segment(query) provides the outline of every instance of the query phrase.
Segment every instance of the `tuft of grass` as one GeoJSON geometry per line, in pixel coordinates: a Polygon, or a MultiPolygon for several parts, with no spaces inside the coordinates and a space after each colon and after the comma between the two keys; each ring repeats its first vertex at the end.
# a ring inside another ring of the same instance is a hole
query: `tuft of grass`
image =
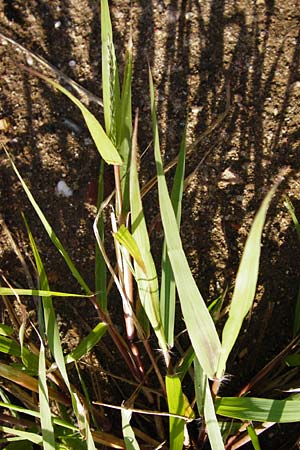
{"type": "MultiPolygon", "coordinates": [[[[9,282],[0,287],[0,295],[15,297],[22,315],[20,320],[10,308],[14,328],[4,324],[0,328],[0,352],[6,356],[8,363],[0,363],[0,377],[9,382],[8,393],[1,396],[0,406],[6,409],[9,426],[0,426],[7,444],[13,439],[24,440],[31,449],[33,442],[48,450],[57,448],[94,450],[100,446],[132,450],[149,446],[180,450],[187,436],[186,423],[202,419],[198,442],[189,445],[203,445],[208,439],[213,450],[224,449],[228,438],[239,438],[240,421],[245,422],[254,447],[260,449],[253,421],[279,423],[299,421],[300,399],[287,394],[285,399],[252,398],[243,391],[244,397],[218,397],[218,391],[233,347],[237,340],[243,321],[253,304],[258,276],[262,234],[268,208],[279,183],[270,188],[253,221],[240,262],[228,315],[223,328],[219,322],[223,295],[208,307],[195,281],[183,249],[180,226],[185,179],[186,131],[183,133],[171,195],[168,190],[159,141],[159,125],[156,113],[154,83],[149,69],[149,82],[152,131],[160,216],[164,232],[161,259],[156,266],[152,254],[153,249],[138,170],[138,110],[133,124],[132,111],[133,44],[130,38],[126,51],[123,80],[121,84],[113,40],[113,35],[108,0],[101,0],[102,73],[104,124],[99,121],[77,97],[54,80],[33,69],[25,69],[49,84],[79,108],[100,156],[97,211],[94,224],[95,244],[95,289],[89,287],[37,203],[4,144],[4,149],[15,174],[55,248],[59,251],[71,273],[79,284],[81,292],[75,294],[57,291],[51,287],[36,241],[25,218],[24,222],[34,259],[37,278],[36,286],[28,288],[11,286],[9,282]],[[107,372],[125,398],[122,383],[126,383],[130,393],[119,405],[97,402],[96,389],[91,389],[84,375],[81,363],[107,335],[112,338],[114,349],[105,347],[106,354],[98,348],[100,361],[109,352],[114,355],[116,365],[125,365],[127,374],[114,374],[115,363],[107,372]],[[64,355],[55,310],[54,297],[90,300],[90,306],[95,309],[98,322],[70,353],[64,355]],[[29,315],[22,301],[22,296],[30,296],[38,301],[39,319],[32,326],[39,344],[38,348],[28,332],[29,315]],[[118,330],[120,323],[110,315],[118,295],[111,288],[115,282],[124,313],[124,335],[118,330]],[[113,165],[115,190],[108,198],[103,198],[106,165],[113,165]],[[186,324],[188,346],[182,350],[175,332],[175,321],[186,324]],[[109,412],[106,417],[99,406],[120,410],[122,426],[113,428],[109,412]],[[108,258],[107,245],[116,252],[114,258],[108,258]],[[110,221],[104,218],[105,208],[110,208],[110,221]],[[23,406],[14,405],[16,395],[23,406]],[[39,397],[39,405],[36,412],[36,393],[39,397]],[[70,383],[76,376],[80,383],[70,383]],[[157,356],[162,353],[164,362],[157,356]],[[156,378],[150,375],[154,370],[156,378]]],[[[288,207],[298,232],[299,224],[289,202],[288,207]]],[[[300,343],[295,341],[286,351],[282,359],[300,343]]],[[[299,320],[294,326],[294,333],[299,332],[299,320]]],[[[298,355],[294,353],[294,361],[299,364],[298,355]]]]}

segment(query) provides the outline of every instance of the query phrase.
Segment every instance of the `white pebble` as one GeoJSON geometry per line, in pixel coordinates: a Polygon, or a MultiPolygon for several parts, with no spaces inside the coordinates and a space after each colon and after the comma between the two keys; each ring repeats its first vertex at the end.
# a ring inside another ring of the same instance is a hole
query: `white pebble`
{"type": "Polygon", "coordinates": [[[69,67],[75,67],[76,65],[76,61],[74,60],[70,60],[68,63],[69,67]]]}
{"type": "Polygon", "coordinates": [[[55,189],[55,194],[58,196],[60,196],[68,198],[72,196],[73,194],[73,190],[68,186],[64,180],[60,180],[57,184],[56,188],[55,189]]]}
{"type": "Polygon", "coordinates": [[[59,21],[57,21],[54,23],[54,27],[55,29],[59,29],[61,26],[61,21],[57,20],[59,21]]]}
{"type": "Polygon", "coordinates": [[[33,64],[33,59],[29,54],[26,58],[26,61],[29,66],[32,66],[33,64]]]}

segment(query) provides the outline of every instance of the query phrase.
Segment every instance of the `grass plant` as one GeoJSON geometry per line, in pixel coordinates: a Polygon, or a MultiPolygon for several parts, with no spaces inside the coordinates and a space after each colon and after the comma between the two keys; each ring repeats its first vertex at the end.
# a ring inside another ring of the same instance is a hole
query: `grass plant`
{"type": "MultiPolygon", "coordinates": [[[[241,397],[220,397],[219,390],[231,351],[237,339],[244,320],[251,308],[255,297],[259,266],[262,233],[269,205],[280,181],[271,187],[253,221],[238,270],[228,316],[219,335],[218,314],[209,309],[195,282],[183,249],[180,230],[186,151],[186,138],[184,130],[172,191],[169,195],[159,141],[160,130],[156,113],[155,90],[149,68],[149,83],[154,154],[156,165],[160,215],[164,233],[160,266],[155,266],[143,202],[144,191],[139,182],[138,163],[138,111],[133,124],[131,91],[132,69],[132,41],[127,46],[123,81],[121,85],[114,47],[108,0],[101,0],[102,73],[104,120],[103,126],[78,98],[55,80],[32,68],[26,70],[45,81],[67,98],[79,109],[102,160],[99,170],[98,209],[94,224],[95,244],[95,287],[88,286],[34,198],[6,147],[2,144],[13,170],[47,234],[78,283],[77,293],[57,292],[50,284],[35,240],[24,216],[24,221],[36,267],[39,282],[35,288],[15,288],[5,279],[0,291],[4,299],[9,296],[17,299],[22,316],[17,330],[7,324],[0,327],[0,352],[6,355],[6,363],[0,363],[0,376],[10,383],[0,388],[1,406],[6,413],[0,416],[8,425],[0,425],[3,436],[1,440],[7,450],[18,450],[21,441],[24,449],[33,449],[35,444],[47,449],[91,449],[108,447],[121,449],[158,448],[182,449],[184,444],[202,446],[208,439],[213,450],[229,449],[240,437],[242,429],[247,431],[255,449],[259,449],[260,423],[280,423],[300,421],[300,400],[288,393],[285,399],[253,398],[245,391],[241,397]],[[127,366],[131,382],[135,388],[131,396],[120,405],[100,404],[107,409],[105,416],[81,377],[80,360],[93,350],[107,332],[111,337],[117,350],[116,358],[127,366]],[[86,298],[97,311],[99,322],[67,356],[63,354],[53,301],[57,296],[86,298]],[[110,279],[115,282],[123,306],[126,336],[121,335],[111,316],[110,279]],[[30,320],[22,300],[23,296],[37,297],[39,307],[39,323],[32,324],[39,347],[27,338],[26,330],[30,320]],[[181,358],[172,357],[172,348],[177,346],[174,325],[183,316],[190,344],[181,358]],[[104,198],[104,178],[107,165],[114,166],[115,191],[108,198],[104,198]],[[197,442],[187,442],[187,424],[194,421],[201,421],[197,442]],[[121,423],[120,430],[105,431],[111,426],[109,409],[120,409],[121,423]],[[154,437],[140,419],[143,414],[153,418],[154,437]],[[81,382],[76,386],[70,382],[70,373],[76,366],[81,382]],[[184,393],[184,377],[192,377],[193,388],[184,393]],[[115,261],[110,260],[104,247],[114,245],[115,261]],[[112,239],[104,241],[104,226],[110,227],[112,239]],[[103,211],[111,207],[110,224],[104,220],[103,211]],[[157,346],[163,357],[163,364],[157,357],[157,346]],[[153,368],[157,379],[148,374],[153,368]],[[177,296],[181,309],[175,307],[177,296]]],[[[299,330],[299,321],[294,324],[295,337],[299,330]]],[[[292,216],[299,234],[299,223],[292,216]]]]}

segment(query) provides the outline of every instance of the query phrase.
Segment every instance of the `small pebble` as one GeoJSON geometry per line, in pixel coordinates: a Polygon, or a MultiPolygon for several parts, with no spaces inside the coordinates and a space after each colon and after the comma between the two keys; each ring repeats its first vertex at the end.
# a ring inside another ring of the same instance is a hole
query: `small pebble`
{"type": "Polygon", "coordinates": [[[26,61],[29,66],[32,66],[33,64],[33,59],[29,54],[26,58],[26,61]]]}
{"type": "Polygon", "coordinates": [[[76,65],[76,61],[74,60],[70,60],[68,63],[69,67],[75,67],[76,65]]]}
{"type": "Polygon", "coordinates": [[[68,186],[64,180],[60,180],[57,184],[57,185],[55,189],[55,193],[57,196],[61,196],[67,198],[71,197],[73,194],[73,190],[68,186]]]}
{"type": "Polygon", "coordinates": [[[55,29],[59,29],[61,26],[61,21],[57,20],[59,21],[57,21],[54,23],[54,27],[55,29]]]}

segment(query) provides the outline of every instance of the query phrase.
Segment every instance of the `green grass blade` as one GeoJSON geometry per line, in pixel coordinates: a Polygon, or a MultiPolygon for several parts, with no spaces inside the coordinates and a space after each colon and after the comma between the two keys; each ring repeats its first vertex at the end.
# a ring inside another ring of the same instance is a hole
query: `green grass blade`
{"type": "Polygon", "coordinates": [[[195,357],[195,354],[193,349],[190,345],[187,350],[185,352],[176,368],[176,375],[178,375],[181,381],[182,381],[193,362],[195,357]]]}
{"type": "Polygon", "coordinates": [[[0,426],[0,430],[4,433],[8,433],[21,438],[25,440],[27,440],[35,444],[40,445],[41,445],[43,440],[41,436],[35,433],[25,431],[12,428],[4,426],[0,426]]]}
{"type": "Polygon", "coordinates": [[[123,204],[122,209],[123,216],[126,217],[130,207],[129,186],[130,154],[132,135],[132,104],[131,93],[132,71],[132,41],[130,36],[130,39],[126,51],[124,75],[120,105],[117,126],[117,147],[124,163],[120,168],[122,195],[123,204]]]}
{"type": "MultiPolygon", "coordinates": [[[[21,406],[7,403],[3,402],[0,401],[0,407],[6,408],[12,411],[18,412],[35,418],[40,419],[40,412],[32,410],[29,409],[21,406]]],[[[72,424],[55,416],[52,416],[52,420],[54,424],[58,425],[67,429],[75,432],[78,431],[77,427],[76,427],[72,424]]]]}
{"type": "Polygon", "coordinates": [[[20,289],[0,287],[0,295],[9,296],[21,295],[28,296],[32,296],[49,297],[53,296],[54,297],[69,297],[86,298],[87,296],[88,295],[81,294],[77,294],[61,292],[52,291],[48,290],[34,289],[24,289],[20,288],[20,289]]]}
{"type": "Polygon", "coordinates": [[[259,440],[254,427],[252,426],[254,425],[249,425],[247,428],[247,432],[251,440],[254,450],[261,450],[261,449],[260,445],[259,440]]]}
{"type": "Polygon", "coordinates": [[[12,335],[14,333],[14,329],[11,327],[5,324],[0,324],[0,335],[3,336],[7,336],[7,337],[12,335]]]}
{"type": "Polygon", "coordinates": [[[43,440],[43,446],[44,450],[55,450],[55,438],[51,415],[51,411],[49,403],[48,389],[47,385],[46,376],[46,370],[45,349],[42,340],[41,341],[39,359],[39,405],[41,421],[41,425],[43,440]]]}
{"type": "Polygon", "coordinates": [[[244,319],[251,307],[254,300],[258,275],[260,254],[261,252],[261,238],[267,212],[272,197],[277,187],[276,183],[270,190],[264,200],[258,212],[255,217],[248,236],[237,274],[235,285],[228,318],[223,329],[222,338],[222,350],[218,368],[217,377],[221,378],[225,371],[227,359],[238,336],[244,319]]]}
{"type": "Polygon", "coordinates": [[[290,367],[299,367],[300,365],[300,354],[294,353],[289,355],[284,358],[284,362],[290,367]]]}
{"type": "Polygon", "coordinates": [[[117,114],[119,110],[120,100],[120,92],[119,79],[113,40],[113,36],[109,8],[107,0],[101,0],[101,32],[102,54],[102,79],[103,101],[105,125],[106,131],[108,135],[116,145],[116,130],[117,114]]]}
{"type": "Polygon", "coordinates": [[[18,170],[8,152],[6,152],[7,157],[8,157],[16,175],[17,175],[28,198],[35,211],[42,223],[48,235],[55,246],[63,257],[71,272],[83,289],[87,294],[92,294],[89,288],[76,268],[71,259],[58,238],[38,205],[20,174],[18,170]]]}
{"type": "Polygon", "coordinates": [[[90,352],[95,345],[99,342],[106,332],[107,328],[107,325],[103,323],[98,323],[93,329],[80,343],[73,351],[66,356],[65,360],[66,364],[72,362],[77,361],[83,356],[90,352]]]}
{"type": "Polygon", "coordinates": [[[140,250],[135,240],[125,225],[121,225],[121,226],[115,234],[114,232],[114,236],[120,244],[124,246],[128,251],[135,261],[144,272],[145,274],[146,272],[146,268],[144,263],[142,257],[140,250]]]}
{"type": "Polygon", "coordinates": [[[80,429],[81,434],[86,442],[87,450],[96,450],[96,448],[94,442],[89,425],[86,415],[85,409],[82,404],[76,392],[72,394],[73,399],[72,403],[78,423],[79,431],[80,429]]]}
{"type": "Polygon", "coordinates": [[[140,448],[135,436],[134,432],[130,424],[132,413],[131,411],[125,408],[121,408],[122,425],[122,429],[126,450],[139,450],[140,448]]]}
{"type": "Polygon", "coordinates": [[[296,216],[294,207],[292,203],[288,197],[286,195],[284,203],[291,217],[294,224],[295,229],[299,240],[300,242],[300,225],[297,216],[296,216]]]}
{"type": "Polygon", "coordinates": [[[131,159],[130,182],[130,197],[131,219],[131,227],[132,235],[137,245],[140,250],[141,256],[146,272],[135,262],[135,275],[138,286],[140,301],[155,332],[159,342],[159,345],[167,358],[167,347],[164,332],[161,321],[159,302],[159,291],[157,275],[155,265],[151,254],[149,236],[144,215],[138,178],[137,165],[137,122],[134,130],[131,159]]]}
{"type": "Polygon", "coordinates": [[[102,127],[100,123],[92,113],[86,108],[82,102],[78,99],[69,91],[65,88],[56,82],[52,79],[32,69],[26,69],[31,73],[42,79],[59,91],[71,100],[74,105],[80,110],[84,119],[91,136],[95,144],[98,151],[107,164],[122,165],[122,160],[115,146],[111,140],[107,135],[102,127]]]}
{"type": "MultiPolygon", "coordinates": [[[[55,313],[52,302],[52,297],[43,298],[44,318],[45,328],[48,340],[48,344],[64,382],[68,389],[71,397],[73,409],[74,409],[77,420],[81,431],[87,442],[88,450],[95,450],[95,448],[92,437],[85,411],[77,395],[72,388],[68,376],[63,353],[60,340],[59,332],[56,320],[55,313]]],[[[25,221],[31,245],[35,259],[42,288],[49,291],[49,285],[45,270],[34,239],[26,221],[25,221]]]]}
{"type": "MultiPolygon", "coordinates": [[[[38,383],[37,379],[9,365],[4,364],[0,362],[0,377],[2,377],[25,388],[37,393],[38,391],[38,383]]],[[[55,400],[64,405],[69,405],[69,402],[65,395],[53,389],[49,388],[49,392],[50,398],[55,400]]]]}
{"type": "Polygon", "coordinates": [[[150,86],[151,104],[155,157],[157,170],[159,199],[161,215],[167,245],[168,255],[170,260],[179,297],[184,320],[194,349],[199,361],[209,378],[214,378],[217,368],[221,347],[217,332],[215,326],[193,277],[183,250],[176,219],[168,191],[164,174],[160,150],[158,130],[154,99],[154,92],[153,83],[150,71],[149,70],[150,86]]]}
{"type": "Polygon", "coordinates": [[[207,432],[212,450],[220,450],[224,449],[224,445],[218,421],[216,417],[216,414],[212,397],[208,380],[197,358],[196,357],[194,361],[195,377],[195,391],[198,410],[199,414],[204,416],[206,425],[207,432]]]}
{"type": "Polygon", "coordinates": [[[27,370],[29,369],[31,374],[38,374],[38,356],[30,352],[27,348],[23,346],[22,352],[21,350],[21,346],[13,340],[5,336],[0,336],[0,352],[13,356],[17,357],[22,358],[23,363],[27,370]]]}
{"type": "Polygon", "coordinates": [[[203,416],[204,414],[205,397],[206,393],[206,386],[208,381],[206,376],[197,358],[194,358],[194,365],[195,375],[194,382],[196,399],[198,411],[200,416],[203,416]]]}
{"type": "MultiPolygon", "coordinates": [[[[45,329],[46,336],[47,334],[48,343],[51,353],[54,358],[66,385],[71,393],[71,388],[68,377],[64,360],[64,357],[61,345],[58,327],[56,321],[56,317],[51,297],[42,297],[45,329]]],[[[41,286],[48,292],[50,289],[46,274],[39,252],[32,234],[26,220],[25,223],[27,230],[37,269],[41,286]]]]}
{"type": "Polygon", "coordinates": [[[207,432],[212,450],[225,450],[225,449],[221,433],[220,428],[216,415],[215,407],[213,401],[209,384],[207,381],[205,392],[204,411],[204,415],[205,419],[207,432]]]}
{"type": "MultiPolygon", "coordinates": [[[[95,249],[95,278],[96,300],[103,312],[107,312],[107,293],[106,289],[107,277],[107,269],[105,261],[97,243],[96,242],[95,249]]],[[[100,170],[98,182],[97,210],[99,210],[104,198],[104,164],[103,159],[100,164],[100,170]]],[[[103,216],[101,215],[97,224],[98,231],[101,241],[104,242],[104,223],[103,216]]]]}
{"type": "MultiPolygon", "coordinates": [[[[300,225],[297,216],[296,216],[294,207],[292,203],[286,195],[284,203],[292,219],[298,238],[299,242],[300,240],[300,225]]],[[[299,332],[300,328],[300,289],[299,287],[295,310],[295,316],[293,326],[293,334],[294,338],[299,332]]]]}
{"type": "MultiPolygon", "coordinates": [[[[174,345],[174,333],[175,313],[176,291],[174,278],[170,261],[167,252],[167,246],[166,241],[164,239],[162,255],[162,270],[160,296],[160,307],[163,326],[168,344],[171,349],[174,345]]],[[[181,206],[184,184],[185,163],[186,147],[186,130],[185,128],[181,144],[177,166],[171,196],[171,200],[177,221],[178,229],[180,228],[181,214],[181,206]]]]}
{"type": "Polygon", "coordinates": [[[218,398],[215,403],[217,415],[243,420],[262,422],[291,423],[300,421],[300,400],[290,400],[289,398],[285,400],[276,400],[260,398],[239,397],[225,397],[223,398],[218,398]]]}
{"type": "MultiPolygon", "coordinates": [[[[193,417],[193,411],[187,399],[182,391],[180,378],[176,375],[172,376],[166,376],[166,388],[168,405],[169,413],[189,417],[189,418],[193,417]]],[[[170,450],[182,450],[184,438],[184,427],[185,423],[182,419],[175,417],[169,417],[169,422],[170,450]]]]}

